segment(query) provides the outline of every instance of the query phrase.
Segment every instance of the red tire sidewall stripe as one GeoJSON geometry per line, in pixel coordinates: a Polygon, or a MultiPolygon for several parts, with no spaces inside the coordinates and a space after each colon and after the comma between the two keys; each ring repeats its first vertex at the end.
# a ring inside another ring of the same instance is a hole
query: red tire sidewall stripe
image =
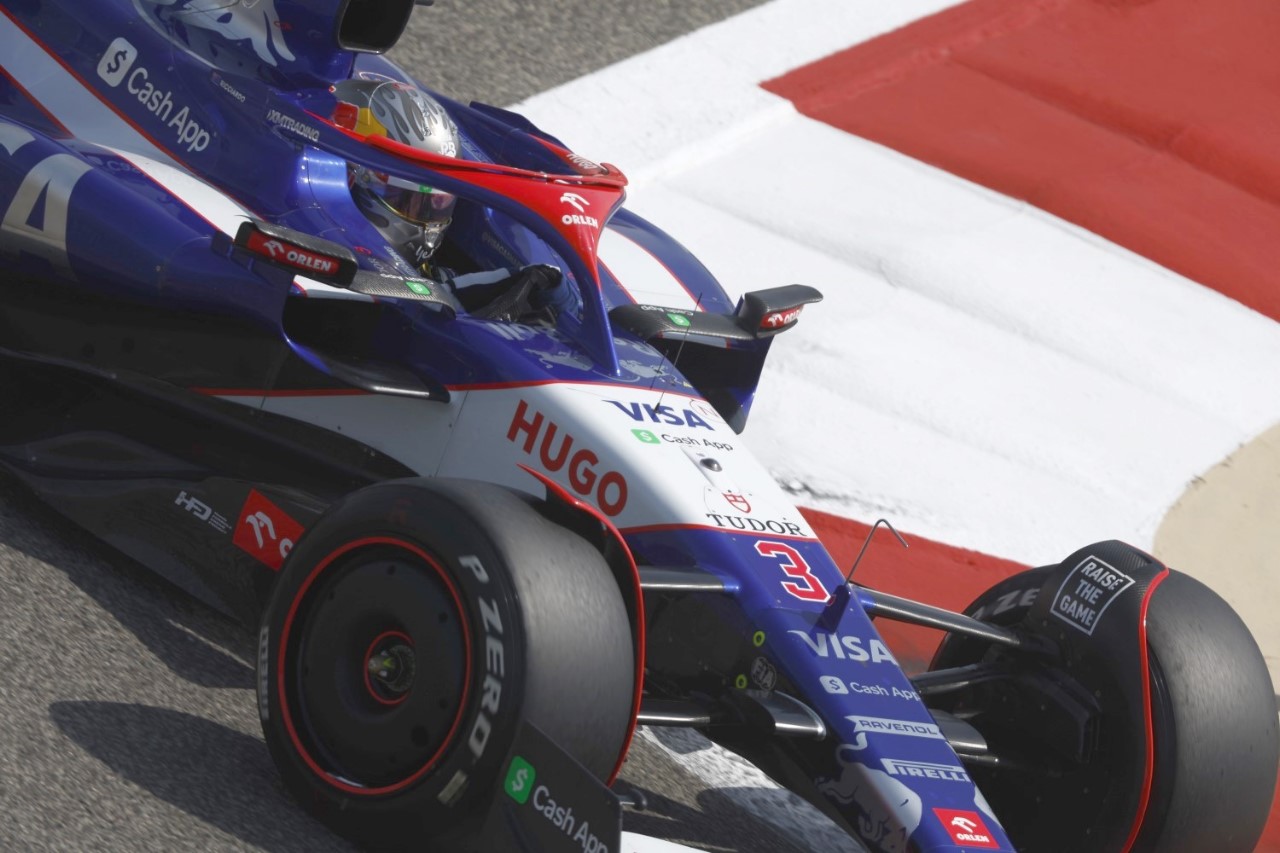
{"type": "Polygon", "coordinates": [[[1144,821],[1149,803],[1154,777],[1154,755],[1155,749],[1149,654],[1147,639],[1147,620],[1149,607],[1154,591],[1171,574],[1166,567],[1162,572],[1153,579],[1147,589],[1140,609],[1139,642],[1141,665],[1146,744],[1143,783],[1136,815],[1123,849],[1124,853],[1131,851],[1138,837],[1144,821]]]}
{"type": "Polygon", "coordinates": [[[276,682],[282,720],[297,753],[312,772],[324,782],[345,793],[362,796],[375,796],[395,793],[413,784],[431,770],[452,743],[464,716],[469,698],[472,669],[471,635],[468,618],[459,592],[452,579],[432,556],[414,544],[394,537],[368,537],[346,543],[319,562],[299,588],[286,615],[279,640],[276,682]],[[449,591],[459,614],[464,636],[465,661],[462,698],[452,724],[440,747],[422,767],[408,778],[394,784],[377,788],[360,787],[340,781],[321,767],[303,746],[289,712],[285,680],[285,661],[291,627],[302,600],[314,582],[328,566],[341,557],[357,549],[376,545],[385,545],[401,548],[420,558],[436,572],[449,591]]]}

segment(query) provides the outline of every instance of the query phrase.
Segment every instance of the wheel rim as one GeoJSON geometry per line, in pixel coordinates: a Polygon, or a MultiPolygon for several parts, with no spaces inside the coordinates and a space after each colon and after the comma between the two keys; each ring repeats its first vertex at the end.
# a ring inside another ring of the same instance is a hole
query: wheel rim
{"type": "Polygon", "coordinates": [[[466,708],[471,671],[470,631],[456,585],[433,557],[408,542],[379,538],[350,543],[320,562],[299,591],[284,627],[281,642],[283,658],[279,670],[282,713],[295,746],[306,764],[328,783],[353,794],[385,794],[413,785],[430,771],[452,744],[466,708]]]}

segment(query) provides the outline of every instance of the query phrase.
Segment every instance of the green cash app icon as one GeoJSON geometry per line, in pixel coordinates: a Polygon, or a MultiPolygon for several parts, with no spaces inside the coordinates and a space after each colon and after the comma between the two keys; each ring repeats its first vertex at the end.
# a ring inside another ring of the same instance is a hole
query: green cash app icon
{"type": "Polygon", "coordinates": [[[676,313],[668,312],[667,315],[673,324],[680,327],[687,327],[691,326],[691,321],[687,316],[676,313]]]}
{"type": "Polygon", "coordinates": [[[633,429],[632,432],[640,441],[649,444],[660,444],[661,440],[651,431],[643,429],[633,429]]]}
{"type": "Polygon", "coordinates": [[[414,281],[405,281],[405,285],[412,291],[420,295],[427,296],[433,295],[431,289],[426,285],[422,283],[414,281]]]}
{"type": "Polygon", "coordinates": [[[531,794],[536,776],[536,772],[533,766],[520,756],[515,756],[511,763],[504,787],[507,794],[516,802],[522,805],[527,802],[531,794]]]}

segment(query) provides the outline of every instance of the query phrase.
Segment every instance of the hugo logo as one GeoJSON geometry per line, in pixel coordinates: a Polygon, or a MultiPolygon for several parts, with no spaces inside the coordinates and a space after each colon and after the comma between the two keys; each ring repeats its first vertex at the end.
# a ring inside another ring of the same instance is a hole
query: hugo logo
{"type": "Polygon", "coordinates": [[[531,409],[525,400],[520,400],[507,433],[508,440],[521,446],[525,454],[535,456],[548,473],[558,472],[567,467],[569,486],[578,494],[589,499],[594,498],[596,505],[608,516],[617,516],[626,507],[628,492],[627,480],[621,473],[614,471],[598,471],[600,459],[591,449],[579,446],[573,437],[541,413],[531,409]]]}

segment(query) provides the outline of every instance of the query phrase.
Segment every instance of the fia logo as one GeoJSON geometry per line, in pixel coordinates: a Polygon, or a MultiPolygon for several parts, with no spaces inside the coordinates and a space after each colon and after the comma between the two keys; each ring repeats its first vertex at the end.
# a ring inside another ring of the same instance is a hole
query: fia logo
{"type": "Polygon", "coordinates": [[[98,68],[98,74],[109,86],[114,87],[118,86],[132,67],[138,55],[137,49],[126,38],[118,37],[110,45],[100,61],[98,68]]]}

